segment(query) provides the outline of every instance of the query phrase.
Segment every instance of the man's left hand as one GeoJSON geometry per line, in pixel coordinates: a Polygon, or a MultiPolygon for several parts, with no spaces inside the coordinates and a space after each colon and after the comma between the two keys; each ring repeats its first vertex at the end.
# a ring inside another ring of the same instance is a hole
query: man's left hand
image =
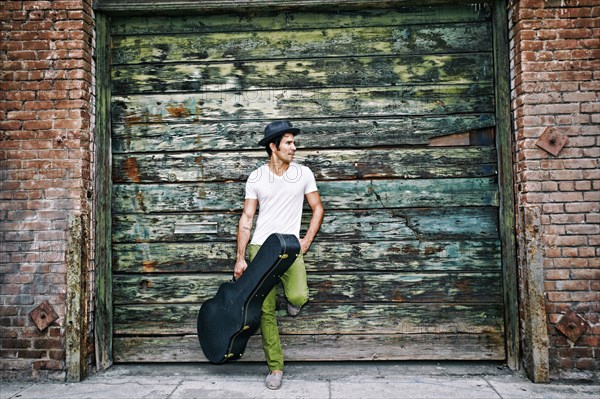
{"type": "Polygon", "coordinates": [[[303,239],[300,240],[301,251],[303,255],[304,254],[307,253],[310,247],[311,244],[312,243],[307,240],[303,238],[303,239]]]}

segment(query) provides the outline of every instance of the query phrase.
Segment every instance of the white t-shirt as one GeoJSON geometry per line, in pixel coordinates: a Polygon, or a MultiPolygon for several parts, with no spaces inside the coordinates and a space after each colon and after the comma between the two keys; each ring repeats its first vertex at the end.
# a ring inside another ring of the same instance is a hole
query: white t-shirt
{"type": "Polygon", "coordinates": [[[292,234],[299,238],[304,197],[306,194],[317,191],[316,181],[312,172],[308,167],[292,162],[283,176],[277,176],[266,164],[253,171],[247,180],[245,194],[245,199],[258,199],[259,212],[251,244],[262,245],[266,238],[273,233],[292,234]]]}

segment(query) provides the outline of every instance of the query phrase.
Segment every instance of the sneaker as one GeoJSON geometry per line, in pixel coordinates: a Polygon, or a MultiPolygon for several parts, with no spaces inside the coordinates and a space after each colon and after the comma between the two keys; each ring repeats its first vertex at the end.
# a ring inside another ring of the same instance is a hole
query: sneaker
{"type": "Polygon", "coordinates": [[[283,372],[271,372],[266,378],[265,384],[268,389],[275,390],[281,388],[282,382],[283,372]]]}
{"type": "Polygon", "coordinates": [[[287,307],[287,312],[290,316],[294,317],[298,315],[301,309],[301,307],[297,307],[288,302],[287,307]]]}

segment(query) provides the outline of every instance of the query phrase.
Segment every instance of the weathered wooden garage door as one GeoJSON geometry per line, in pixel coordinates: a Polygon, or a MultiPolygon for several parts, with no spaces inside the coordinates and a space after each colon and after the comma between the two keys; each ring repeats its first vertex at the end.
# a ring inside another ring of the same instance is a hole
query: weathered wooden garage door
{"type": "MultiPolygon", "coordinates": [[[[229,279],[233,269],[237,223],[243,201],[243,184],[251,170],[266,161],[266,152],[256,146],[266,122],[286,117],[302,128],[298,158],[315,171],[326,211],[323,227],[307,259],[311,300],[296,320],[280,312],[280,326],[287,360],[396,359],[504,359],[504,337],[496,167],[492,37],[489,9],[471,6],[443,7],[405,9],[170,17],[112,19],[112,83],[114,356],[116,361],[200,361],[204,359],[195,335],[196,314],[201,303],[214,294],[219,284],[229,279]]],[[[260,338],[251,338],[245,359],[263,360],[260,338]]]]}

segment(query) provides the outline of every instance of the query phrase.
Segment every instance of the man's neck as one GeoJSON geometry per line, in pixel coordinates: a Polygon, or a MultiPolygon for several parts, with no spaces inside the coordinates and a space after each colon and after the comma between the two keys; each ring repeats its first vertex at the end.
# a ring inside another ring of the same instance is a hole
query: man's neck
{"type": "Polygon", "coordinates": [[[283,176],[288,169],[290,164],[291,163],[281,161],[280,159],[275,157],[276,156],[272,156],[268,163],[269,169],[275,174],[279,176],[283,176]]]}

